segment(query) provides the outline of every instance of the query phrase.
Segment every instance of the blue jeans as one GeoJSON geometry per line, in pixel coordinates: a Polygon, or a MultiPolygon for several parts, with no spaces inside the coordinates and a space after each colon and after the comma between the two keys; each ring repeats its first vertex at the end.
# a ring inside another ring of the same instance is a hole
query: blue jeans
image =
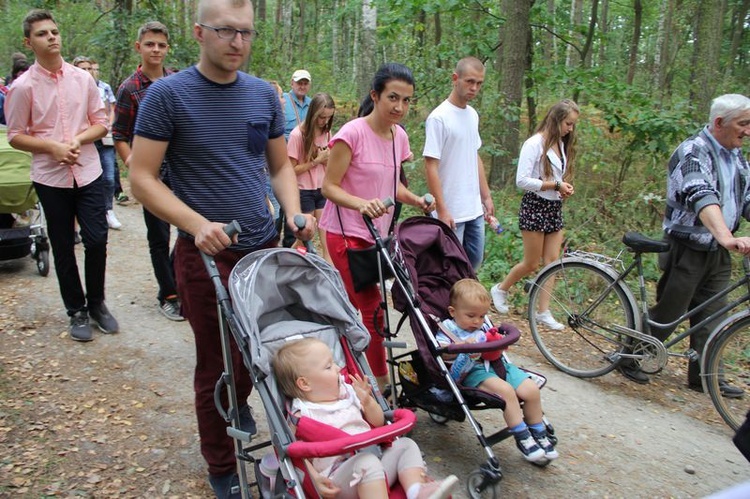
{"type": "Polygon", "coordinates": [[[483,258],[485,236],[484,217],[480,216],[475,219],[460,223],[456,223],[456,227],[455,232],[465,251],[471,265],[476,272],[482,264],[483,258]]]}
{"type": "Polygon", "coordinates": [[[105,300],[104,291],[108,229],[104,199],[105,194],[104,183],[101,176],[84,187],[62,188],[46,186],[35,182],[34,186],[45,213],[48,234],[53,256],[60,290],[68,315],[100,305],[105,300]],[[84,248],[84,261],[85,293],[80,277],[74,247],[74,221],[77,217],[80,227],[80,232],[84,248]]]}
{"type": "Polygon", "coordinates": [[[115,150],[114,146],[104,146],[101,140],[95,141],[95,142],[95,143],[99,156],[103,172],[103,179],[105,184],[106,204],[106,209],[110,211],[113,207],[113,201],[115,189],[115,181],[116,167],[115,150]]]}

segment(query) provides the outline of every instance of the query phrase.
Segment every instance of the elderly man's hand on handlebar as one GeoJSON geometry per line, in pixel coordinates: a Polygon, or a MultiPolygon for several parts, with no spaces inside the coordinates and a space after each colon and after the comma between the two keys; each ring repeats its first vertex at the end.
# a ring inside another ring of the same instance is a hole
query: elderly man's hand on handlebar
{"type": "Polygon", "coordinates": [[[750,255],[750,237],[739,237],[733,239],[727,247],[731,251],[735,251],[744,255],[750,255]]]}

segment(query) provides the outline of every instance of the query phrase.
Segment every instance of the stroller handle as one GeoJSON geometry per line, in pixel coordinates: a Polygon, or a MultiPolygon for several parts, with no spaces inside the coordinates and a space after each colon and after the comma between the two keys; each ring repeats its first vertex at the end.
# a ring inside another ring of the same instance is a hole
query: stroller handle
{"type": "Polygon", "coordinates": [[[224,226],[223,230],[230,238],[237,234],[240,234],[242,231],[241,227],[237,221],[238,220],[233,220],[224,226]]]}
{"type": "MultiPolygon", "coordinates": [[[[305,229],[306,223],[306,219],[303,214],[299,213],[299,214],[294,215],[293,220],[294,223],[299,230],[305,229]]],[[[316,254],[316,252],[311,240],[306,241],[302,241],[305,248],[309,253],[316,254]]]]}

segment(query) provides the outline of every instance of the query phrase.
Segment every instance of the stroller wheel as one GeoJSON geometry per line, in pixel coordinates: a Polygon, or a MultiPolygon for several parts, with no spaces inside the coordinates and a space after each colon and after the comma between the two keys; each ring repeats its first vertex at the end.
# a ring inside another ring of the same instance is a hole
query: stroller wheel
{"type": "Polygon", "coordinates": [[[449,419],[449,418],[446,417],[442,415],[430,412],[428,412],[428,414],[432,421],[436,423],[441,425],[445,425],[449,419]]]}
{"type": "Polygon", "coordinates": [[[40,251],[37,256],[37,267],[38,271],[41,276],[46,277],[49,273],[50,268],[49,263],[49,251],[40,251]]]}
{"type": "Polygon", "coordinates": [[[473,499],[487,498],[496,499],[498,496],[496,484],[496,480],[493,480],[492,477],[488,476],[481,470],[477,470],[472,472],[471,472],[467,479],[467,492],[469,497],[473,499]]]}

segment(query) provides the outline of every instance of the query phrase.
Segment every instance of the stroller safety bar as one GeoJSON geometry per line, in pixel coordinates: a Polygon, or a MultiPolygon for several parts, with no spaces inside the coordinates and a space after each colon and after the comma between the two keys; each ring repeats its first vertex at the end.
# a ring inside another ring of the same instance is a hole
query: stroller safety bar
{"type": "Polygon", "coordinates": [[[520,338],[520,331],[515,327],[506,323],[502,323],[497,328],[505,335],[502,339],[494,341],[490,341],[479,343],[470,343],[450,344],[440,349],[439,353],[457,354],[460,353],[480,353],[500,350],[506,348],[510,345],[516,343],[520,338]]]}
{"type": "Polygon", "coordinates": [[[326,438],[326,441],[305,441],[299,440],[291,443],[287,449],[288,455],[293,458],[327,457],[355,451],[378,444],[391,441],[397,437],[403,435],[412,430],[416,423],[416,414],[410,410],[404,409],[397,409],[393,412],[394,416],[394,422],[363,433],[351,435],[337,429],[305,417],[301,417],[297,426],[297,435],[306,438],[326,438]],[[332,439],[328,439],[332,431],[342,436],[332,439]],[[326,427],[324,431],[320,431],[321,425],[326,427]]]}

